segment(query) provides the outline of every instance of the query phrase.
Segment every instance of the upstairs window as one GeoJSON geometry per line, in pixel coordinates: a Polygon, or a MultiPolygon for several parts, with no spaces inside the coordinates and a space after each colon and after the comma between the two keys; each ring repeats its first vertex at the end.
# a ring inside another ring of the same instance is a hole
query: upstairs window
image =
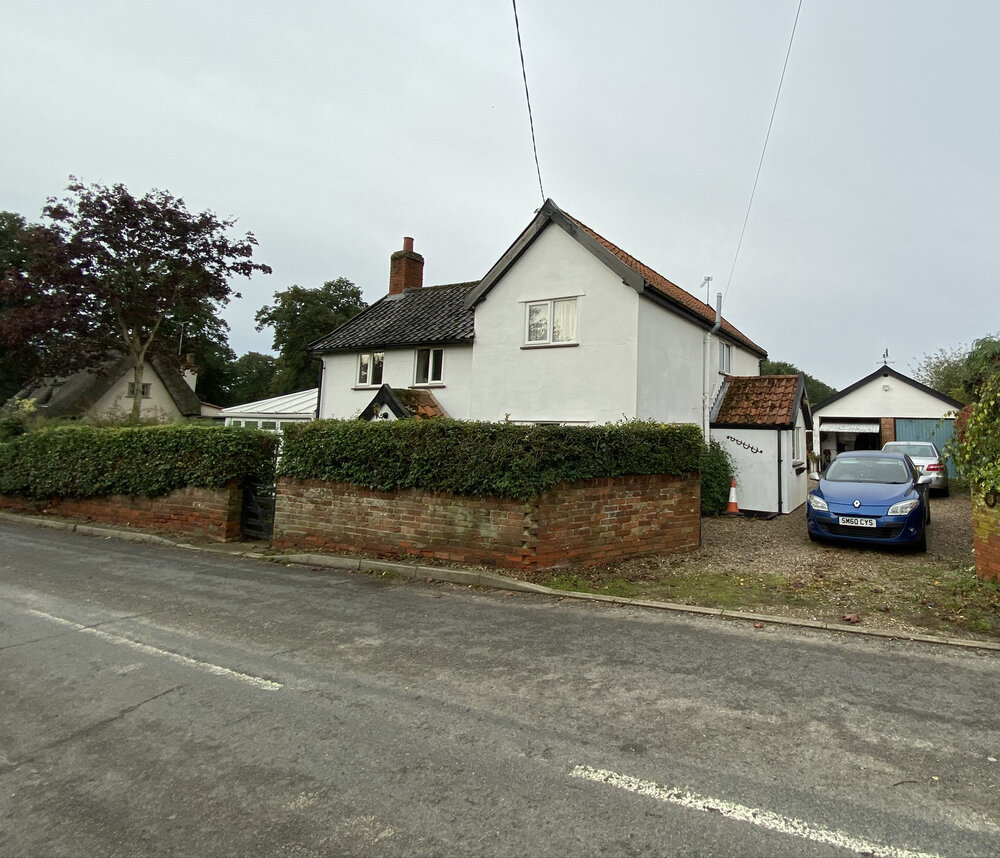
{"type": "Polygon", "coordinates": [[[359,355],[358,381],[358,386],[378,386],[382,385],[384,352],[368,352],[359,355]]]}
{"type": "Polygon", "coordinates": [[[732,349],[730,344],[721,342],[719,344],[719,369],[720,373],[731,374],[731,353],[732,349]]]}
{"type": "MultiPolygon", "coordinates": [[[[141,388],[141,398],[150,398],[151,394],[151,383],[142,383],[141,388]]],[[[135,382],[128,382],[127,393],[127,397],[134,397],[135,393],[135,382]]]]}
{"type": "Polygon", "coordinates": [[[569,298],[527,303],[525,342],[529,345],[538,345],[568,343],[575,343],[577,338],[577,307],[576,298],[569,298]]]}
{"type": "Polygon", "coordinates": [[[423,348],[416,351],[416,363],[415,384],[437,384],[442,382],[443,376],[443,348],[423,348]]]}

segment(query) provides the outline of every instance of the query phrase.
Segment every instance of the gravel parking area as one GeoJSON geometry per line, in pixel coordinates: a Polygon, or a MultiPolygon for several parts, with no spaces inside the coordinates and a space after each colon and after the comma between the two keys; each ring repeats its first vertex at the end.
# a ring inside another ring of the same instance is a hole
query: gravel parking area
{"type": "Polygon", "coordinates": [[[926,555],[864,548],[848,548],[811,543],[807,536],[804,507],[769,521],[742,517],[703,518],[702,557],[733,570],[794,573],[804,568],[838,570],[854,576],[869,576],[887,564],[908,568],[925,561],[969,566],[974,563],[970,495],[956,492],[948,497],[931,497],[931,521],[928,533],[928,550],[926,555]]]}
{"type": "Polygon", "coordinates": [[[540,583],[570,589],[835,623],[848,623],[881,630],[1000,640],[1000,587],[975,578],[970,496],[956,491],[950,497],[932,497],[927,553],[812,543],[807,536],[804,506],[790,514],[769,519],[740,516],[702,519],[702,547],[696,552],[678,556],[654,556],[593,569],[558,570],[540,583]]]}

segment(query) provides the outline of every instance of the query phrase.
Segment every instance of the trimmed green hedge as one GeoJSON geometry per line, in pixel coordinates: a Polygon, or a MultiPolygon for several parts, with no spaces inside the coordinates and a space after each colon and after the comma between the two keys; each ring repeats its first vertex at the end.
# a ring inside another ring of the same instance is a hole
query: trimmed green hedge
{"type": "Polygon", "coordinates": [[[279,473],[293,478],[352,483],[385,492],[407,487],[465,495],[526,499],[564,482],[625,475],[698,473],[704,445],[698,427],[690,424],[667,425],[645,422],[583,427],[537,426],[435,419],[374,422],[323,420],[286,427],[279,473]]]}
{"type": "Polygon", "coordinates": [[[278,437],[258,430],[189,424],[157,427],[100,428],[82,425],[30,432],[0,445],[0,494],[38,498],[125,495],[159,496],[186,486],[211,489],[221,488],[232,480],[247,477],[263,481],[273,479],[278,437]]]}

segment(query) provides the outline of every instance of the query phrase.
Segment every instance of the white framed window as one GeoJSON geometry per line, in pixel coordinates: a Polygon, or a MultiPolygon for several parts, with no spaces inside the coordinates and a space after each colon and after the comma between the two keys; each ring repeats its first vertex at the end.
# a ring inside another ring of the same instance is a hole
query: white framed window
{"type": "Polygon", "coordinates": [[[416,359],[415,384],[441,384],[443,379],[443,348],[422,348],[416,350],[416,359]]]}
{"type": "Polygon", "coordinates": [[[731,356],[732,348],[730,344],[721,342],[719,344],[719,370],[721,373],[730,374],[731,370],[731,356]]]}
{"type": "MultiPolygon", "coordinates": [[[[150,398],[151,394],[151,383],[142,383],[141,388],[141,398],[150,398]]],[[[134,397],[135,391],[135,382],[128,382],[127,393],[127,397],[134,397]]]]}
{"type": "Polygon", "coordinates": [[[577,298],[567,298],[526,303],[525,344],[530,345],[545,345],[577,342],[577,298]]]}
{"type": "Polygon", "coordinates": [[[380,386],[382,383],[384,356],[384,352],[368,352],[359,354],[358,375],[358,386],[380,386]]]}

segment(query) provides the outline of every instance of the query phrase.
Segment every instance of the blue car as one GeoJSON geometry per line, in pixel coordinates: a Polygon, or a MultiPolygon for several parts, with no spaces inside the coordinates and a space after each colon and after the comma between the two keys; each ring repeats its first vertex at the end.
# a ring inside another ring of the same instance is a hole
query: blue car
{"type": "Polygon", "coordinates": [[[910,458],[902,453],[879,451],[856,451],[839,454],[823,473],[817,487],[808,493],[806,512],[808,534],[811,540],[876,545],[907,545],[918,551],[926,551],[927,526],[930,519],[928,488],[933,476],[922,476],[910,458]]]}

